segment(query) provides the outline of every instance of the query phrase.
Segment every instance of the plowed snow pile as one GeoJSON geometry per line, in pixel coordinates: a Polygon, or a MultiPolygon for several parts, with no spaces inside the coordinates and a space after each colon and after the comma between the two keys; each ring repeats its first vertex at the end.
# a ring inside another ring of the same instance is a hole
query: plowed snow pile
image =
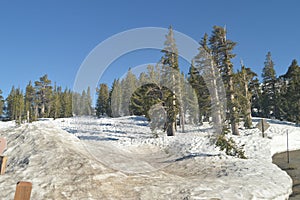
{"type": "Polygon", "coordinates": [[[153,138],[150,129],[146,120],[139,117],[125,117],[114,119],[94,119],[90,118],[46,120],[15,127],[12,122],[0,122],[0,137],[6,137],[9,146],[4,153],[8,157],[7,170],[5,175],[0,176],[0,199],[6,200],[13,199],[17,181],[30,181],[33,185],[31,199],[35,200],[48,199],[170,199],[287,199],[291,192],[292,180],[287,174],[271,162],[272,154],[284,150],[285,144],[284,136],[286,129],[289,129],[293,149],[300,149],[300,128],[296,128],[292,124],[270,121],[271,127],[267,132],[268,138],[261,138],[259,129],[241,130],[241,136],[233,137],[239,145],[243,145],[248,159],[244,160],[227,156],[209,143],[209,135],[212,131],[208,125],[201,128],[187,127],[186,133],[179,133],[174,137],[168,137],[161,135],[157,138],[153,138]]]}

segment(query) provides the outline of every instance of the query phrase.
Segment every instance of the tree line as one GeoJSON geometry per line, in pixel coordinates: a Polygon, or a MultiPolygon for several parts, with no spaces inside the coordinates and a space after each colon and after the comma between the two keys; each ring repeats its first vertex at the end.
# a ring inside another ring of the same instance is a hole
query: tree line
{"type": "Polygon", "coordinates": [[[0,89],[0,114],[5,114],[10,120],[14,120],[18,123],[34,121],[42,117],[49,117],[53,118],[70,117],[76,115],[94,115],[94,110],[97,117],[105,116],[116,117],[132,115],[142,115],[152,120],[153,125],[160,120],[164,121],[163,128],[169,135],[174,135],[178,126],[184,132],[184,123],[191,123],[200,125],[206,122],[212,122],[215,128],[220,131],[225,132],[231,129],[232,134],[239,135],[239,125],[242,124],[246,128],[252,128],[252,116],[291,121],[300,124],[300,68],[296,60],[293,60],[284,75],[277,76],[274,68],[275,64],[272,58],[271,52],[268,52],[262,67],[261,81],[253,71],[242,62],[236,71],[233,68],[232,59],[236,56],[233,52],[237,43],[227,38],[227,32],[225,28],[215,25],[210,35],[204,34],[199,42],[200,46],[198,54],[193,58],[188,74],[182,74],[178,61],[178,51],[172,27],[170,27],[164,43],[164,47],[161,51],[162,55],[155,66],[149,65],[146,71],[136,76],[130,68],[124,79],[115,79],[111,87],[104,83],[100,84],[97,90],[98,96],[96,102],[95,109],[93,108],[90,88],[80,94],[52,83],[45,74],[36,81],[28,83],[24,92],[19,88],[12,87],[10,94],[5,100],[0,89]],[[221,82],[223,87],[219,87],[221,82]]]}
{"type": "Polygon", "coordinates": [[[144,115],[150,119],[151,109],[155,105],[164,109],[166,122],[164,128],[168,135],[173,135],[177,128],[176,123],[183,129],[186,122],[200,125],[204,122],[212,122],[216,128],[223,132],[231,129],[232,134],[239,135],[239,126],[240,122],[246,128],[252,128],[252,116],[291,121],[300,124],[300,67],[294,59],[284,75],[276,76],[275,65],[270,52],[267,53],[261,76],[263,81],[259,80],[258,75],[254,72],[241,61],[240,68],[234,71],[232,60],[236,55],[232,52],[237,43],[228,39],[226,29],[219,26],[214,26],[211,35],[205,34],[200,41],[199,53],[192,60],[188,75],[181,74],[178,62],[178,51],[171,26],[166,36],[165,47],[162,51],[162,56],[156,66],[147,66],[147,72],[141,73],[138,78],[130,69],[124,79],[115,79],[110,90],[107,84],[100,84],[96,106],[96,113],[98,117],[105,115],[115,117],[130,115],[144,115]],[[218,81],[223,83],[224,87],[223,95],[218,85],[218,81]],[[226,108],[221,102],[226,102],[226,108]]]}
{"type": "Polygon", "coordinates": [[[85,89],[81,94],[73,92],[69,88],[62,89],[62,87],[55,84],[53,85],[47,74],[46,74],[33,83],[30,80],[26,88],[24,93],[20,87],[16,88],[13,86],[7,98],[4,99],[0,90],[0,114],[4,114],[8,120],[15,120],[18,125],[24,122],[31,122],[35,121],[39,118],[61,118],[70,117],[76,115],[91,115],[93,112],[91,95],[90,94],[90,88],[88,88],[86,92],[85,89]],[[81,105],[73,105],[74,101],[75,102],[81,105]],[[84,109],[75,109],[80,107],[84,109]],[[76,99],[76,101],[72,100],[76,99]]]}

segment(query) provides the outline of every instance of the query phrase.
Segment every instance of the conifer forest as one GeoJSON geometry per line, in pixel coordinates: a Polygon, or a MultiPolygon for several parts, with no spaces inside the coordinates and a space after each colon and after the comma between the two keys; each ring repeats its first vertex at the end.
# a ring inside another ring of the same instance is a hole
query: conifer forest
{"type": "Polygon", "coordinates": [[[269,118],[294,122],[299,125],[300,121],[300,68],[295,58],[289,66],[279,66],[286,69],[286,74],[277,74],[274,67],[276,64],[273,59],[271,51],[266,53],[265,59],[262,63],[261,71],[253,72],[251,67],[241,61],[240,66],[234,66],[232,60],[235,56],[234,49],[238,41],[227,37],[226,29],[219,26],[214,26],[210,34],[204,34],[199,42],[199,54],[195,56],[191,63],[188,73],[183,73],[178,62],[178,51],[171,26],[165,40],[164,49],[161,50],[161,56],[157,61],[157,65],[148,65],[147,71],[137,75],[132,72],[130,67],[124,79],[116,77],[112,84],[101,83],[96,90],[97,97],[93,106],[90,87],[80,93],[74,92],[70,89],[58,85],[45,74],[34,81],[30,81],[24,88],[12,86],[9,96],[4,97],[0,89],[0,112],[2,120],[15,120],[17,124],[35,121],[39,118],[61,118],[85,115],[116,117],[132,115],[146,116],[150,121],[153,112],[162,112],[166,118],[166,123],[162,126],[168,135],[173,135],[178,125],[184,132],[184,124],[188,123],[200,125],[204,122],[214,121],[223,131],[230,130],[235,135],[239,135],[239,123],[246,128],[252,128],[252,117],[258,117],[269,118]],[[212,120],[212,112],[218,112],[218,107],[212,105],[216,98],[220,98],[218,88],[213,86],[216,79],[214,72],[218,72],[224,85],[225,92],[224,99],[217,99],[221,101],[226,101],[227,105],[225,115],[221,113],[212,120]],[[204,54],[210,55],[209,60],[204,54]]]}

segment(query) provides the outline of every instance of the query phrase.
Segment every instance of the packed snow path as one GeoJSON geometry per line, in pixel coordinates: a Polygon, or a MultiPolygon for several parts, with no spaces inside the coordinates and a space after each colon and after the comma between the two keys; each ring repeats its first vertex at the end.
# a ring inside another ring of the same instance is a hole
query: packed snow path
{"type": "MultiPolygon", "coordinates": [[[[142,119],[131,117],[115,119],[107,119],[106,126],[98,126],[104,121],[88,118],[86,122],[72,119],[47,120],[23,125],[17,128],[7,123],[0,123],[0,137],[6,137],[8,144],[8,149],[4,153],[8,158],[7,174],[0,176],[0,199],[13,199],[16,183],[21,180],[33,182],[32,199],[188,199],[286,199],[291,191],[292,183],[290,177],[271,162],[271,156],[274,151],[271,147],[273,140],[260,138],[258,130],[242,131],[243,137],[235,137],[240,144],[244,144],[247,156],[251,159],[243,160],[229,157],[220,152],[209,144],[209,128],[198,129],[188,135],[180,134],[172,138],[162,137],[157,139],[151,138],[150,130],[142,119]],[[113,127],[118,128],[117,132],[113,127]]],[[[275,138],[281,136],[280,128],[286,128],[295,129],[290,125],[272,124],[274,129],[270,129],[269,136],[275,138]]],[[[280,146],[277,140],[276,146],[280,146]]],[[[295,146],[300,145],[296,141],[295,146]]]]}

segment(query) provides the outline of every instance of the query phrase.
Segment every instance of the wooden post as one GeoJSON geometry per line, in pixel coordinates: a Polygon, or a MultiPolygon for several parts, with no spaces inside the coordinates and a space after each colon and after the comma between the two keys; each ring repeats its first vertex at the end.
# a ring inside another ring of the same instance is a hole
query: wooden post
{"type": "Polygon", "coordinates": [[[264,127],[264,119],[262,119],[262,136],[264,139],[264,130],[265,132],[264,127]]]}
{"type": "Polygon", "coordinates": [[[265,137],[265,132],[270,126],[266,120],[262,118],[258,123],[256,127],[260,130],[261,130],[262,133],[262,137],[265,137]]]}
{"type": "Polygon", "coordinates": [[[5,156],[0,156],[0,175],[3,175],[5,172],[6,167],[7,157],[5,156]]]}
{"type": "Polygon", "coordinates": [[[288,164],[290,159],[289,158],[289,147],[288,140],[289,142],[288,133],[288,129],[286,133],[287,133],[287,162],[288,164]]]}
{"type": "Polygon", "coordinates": [[[5,138],[0,138],[0,155],[2,155],[2,154],[6,148],[7,147],[7,143],[5,138]]]}
{"type": "Polygon", "coordinates": [[[14,200],[30,200],[30,198],[32,187],[32,183],[30,182],[18,182],[16,188],[15,197],[14,195],[14,200]]]}

